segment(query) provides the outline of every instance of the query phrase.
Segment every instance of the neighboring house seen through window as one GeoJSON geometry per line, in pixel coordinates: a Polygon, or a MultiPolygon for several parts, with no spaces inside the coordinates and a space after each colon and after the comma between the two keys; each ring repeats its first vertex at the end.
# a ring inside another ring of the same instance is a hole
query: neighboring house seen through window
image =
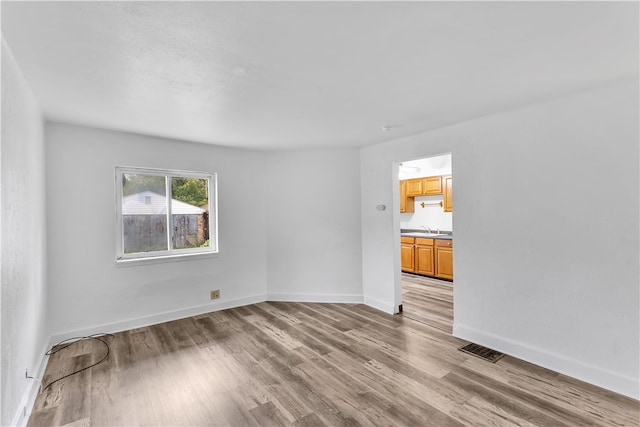
{"type": "Polygon", "coordinates": [[[118,224],[117,249],[117,261],[176,256],[217,252],[216,174],[168,170],[122,167],[116,167],[117,220],[118,224]]]}

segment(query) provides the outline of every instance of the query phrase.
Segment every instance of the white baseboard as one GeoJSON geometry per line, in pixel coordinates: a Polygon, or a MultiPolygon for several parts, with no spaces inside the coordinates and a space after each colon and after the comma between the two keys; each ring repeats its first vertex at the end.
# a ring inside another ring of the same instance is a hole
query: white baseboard
{"type": "Polygon", "coordinates": [[[16,412],[13,416],[11,426],[24,427],[27,423],[32,410],[41,385],[40,381],[44,374],[46,367],[46,363],[48,359],[45,354],[50,348],[46,346],[38,353],[41,355],[35,370],[30,375],[37,379],[31,379],[28,387],[21,399],[16,412]]]}
{"type": "Polygon", "coordinates": [[[301,293],[267,293],[267,301],[294,302],[326,303],[350,303],[363,304],[363,296],[360,294],[323,294],[301,293]]]}
{"type": "Polygon", "coordinates": [[[359,294],[319,294],[297,293],[267,293],[267,301],[294,302],[327,303],[347,303],[364,304],[388,314],[395,314],[396,312],[393,305],[359,294]]]}
{"type": "Polygon", "coordinates": [[[263,302],[267,299],[265,293],[252,296],[218,301],[212,303],[175,310],[126,320],[118,322],[103,324],[85,329],[66,332],[52,336],[50,340],[50,346],[66,339],[100,333],[115,333],[142,327],[144,327],[193,316],[226,309],[263,302]]]}
{"type": "Polygon", "coordinates": [[[365,304],[388,314],[396,314],[395,308],[392,304],[368,297],[364,297],[364,304],[365,304]]]}
{"type": "Polygon", "coordinates": [[[552,353],[501,337],[486,333],[464,325],[454,324],[453,331],[453,336],[468,341],[485,346],[523,360],[554,371],[635,399],[640,401],[640,382],[638,378],[634,378],[586,364],[578,360],[561,355],[552,353]]]}

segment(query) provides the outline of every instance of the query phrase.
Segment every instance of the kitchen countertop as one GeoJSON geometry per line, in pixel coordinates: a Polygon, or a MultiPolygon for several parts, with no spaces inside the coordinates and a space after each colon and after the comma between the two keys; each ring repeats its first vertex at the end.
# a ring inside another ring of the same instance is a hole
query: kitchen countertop
{"type": "Polygon", "coordinates": [[[452,240],[453,236],[451,231],[441,231],[440,233],[434,232],[429,232],[425,230],[401,229],[401,237],[410,237],[429,238],[447,240],[452,240]]]}

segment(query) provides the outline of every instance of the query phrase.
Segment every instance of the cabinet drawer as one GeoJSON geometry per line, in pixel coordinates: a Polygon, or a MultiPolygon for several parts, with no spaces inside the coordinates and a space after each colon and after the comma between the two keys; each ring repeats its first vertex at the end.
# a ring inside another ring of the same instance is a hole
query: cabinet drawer
{"type": "Polygon", "coordinates": [[[401,243],[405,243],[412,244],[414,243],[414,238],[412,237],[401,237],[401,243]]]}
{"type": "Polygon", "coordinates": [[[429,246],[433,246],[434,244],[434,239],[428,238],[415,238],[415,244],[418,245],[429,246]]]}
{"type": "Polygon", "coordinates": [[[436,246],[443,247],[452,247],[452,240],[440,239],[436,239],[435,244],[436,246]]]}

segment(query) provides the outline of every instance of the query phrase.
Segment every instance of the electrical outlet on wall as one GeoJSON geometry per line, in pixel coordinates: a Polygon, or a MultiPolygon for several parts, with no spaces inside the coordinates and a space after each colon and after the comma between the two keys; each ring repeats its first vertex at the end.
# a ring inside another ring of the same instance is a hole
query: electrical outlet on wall
{"type": "Polygon", "coordinates": [[[212,300],[219,299],[220,297],[220,290],[212,290],[210,293],[210,299],[212,300]]]}

